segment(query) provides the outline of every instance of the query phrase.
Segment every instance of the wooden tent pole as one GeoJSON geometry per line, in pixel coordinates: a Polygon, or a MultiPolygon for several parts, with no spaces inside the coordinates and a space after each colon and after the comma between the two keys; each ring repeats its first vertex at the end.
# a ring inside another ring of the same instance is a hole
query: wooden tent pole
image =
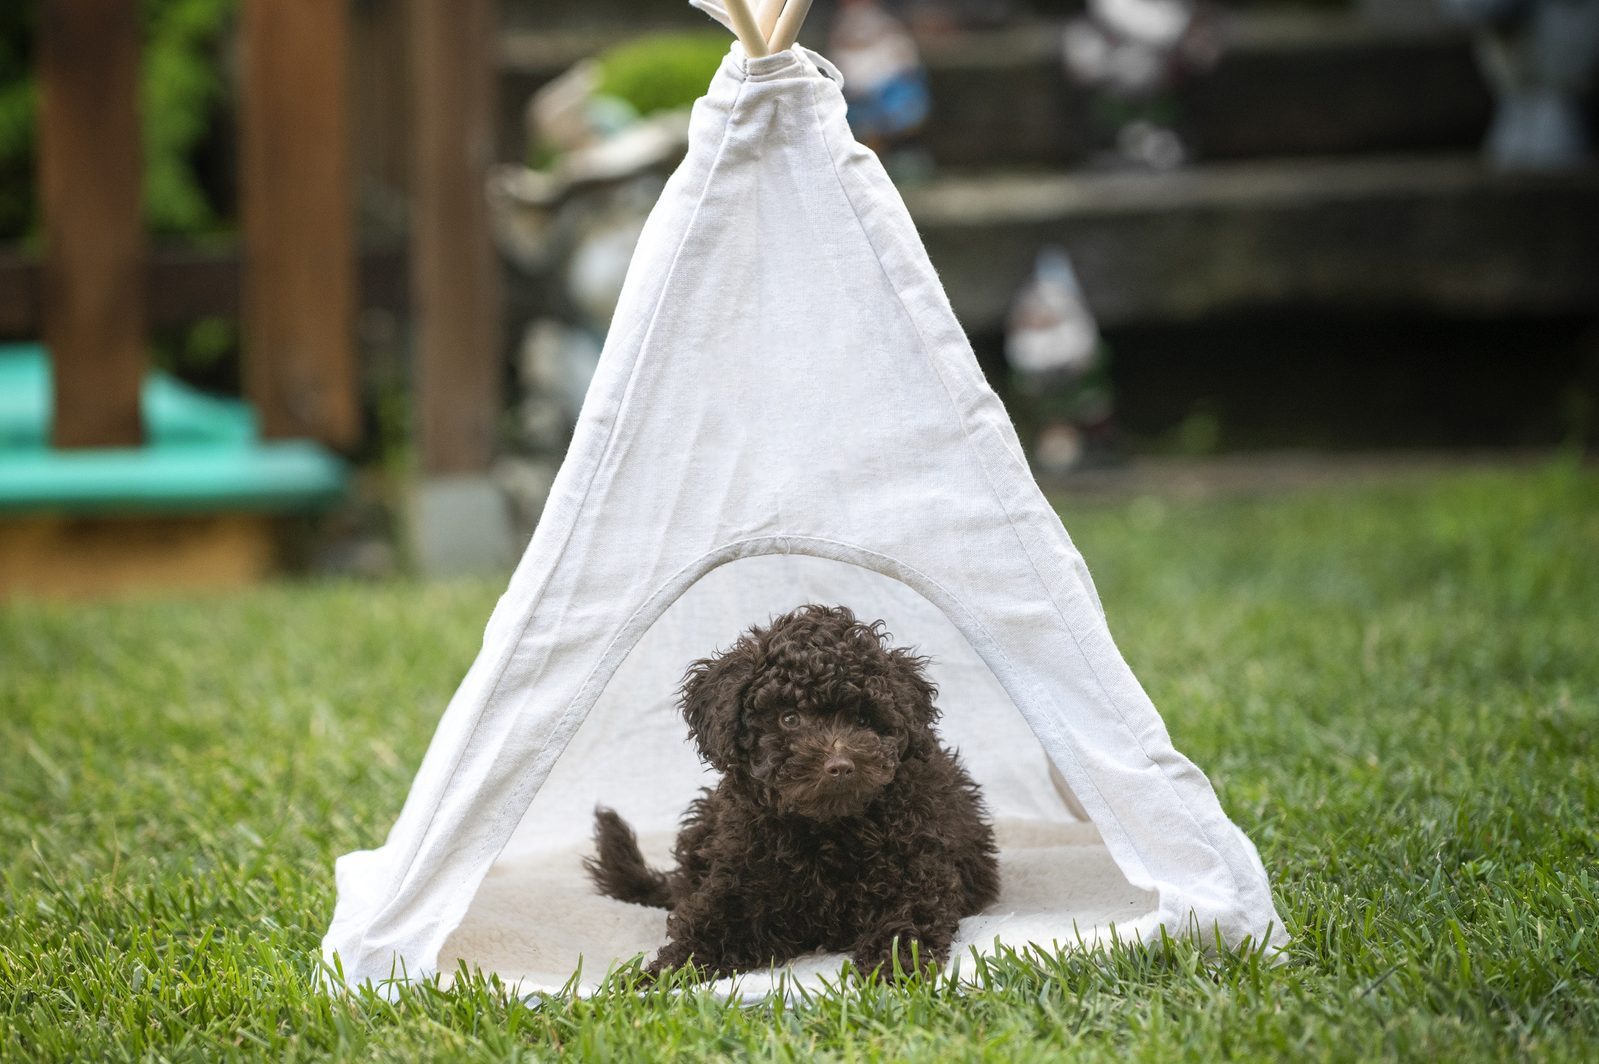
{"type": "Polygon", "coordinates": [[[811,0],[789,0],[780,16],[770,39],[769,45],[772,53],[782,52],[792,47],[795,43],[811,6],[811,0]]]}
{"type": "Polygon", "coordinates": [[[747,0],[726,0],[726,7],[736,35],[743,45],[748,56],[752,58],[764,57],[769,54],[764,36],[760,32],[759,26],[750,8],[747,0]]]}
{"type": "Polygon", "coordinates": [[[761,4],[758,10],[758,28],[763,39],[769,44],[778,19],[785,5],[785,0],[761,0],[761,4]]]}

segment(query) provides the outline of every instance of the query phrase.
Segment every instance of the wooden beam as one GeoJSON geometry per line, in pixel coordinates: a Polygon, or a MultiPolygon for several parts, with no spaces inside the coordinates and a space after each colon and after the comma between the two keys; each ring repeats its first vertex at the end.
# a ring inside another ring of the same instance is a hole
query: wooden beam
{"type": "Polygon", "coordinates": [[[415,150],[412,168],[411,253],[421,468],[429,476],[486,472],[495,452],[495,426],[501,407],[502,350],[501,319],[503,296],[498,264],[491,240],[484,180],[493,158],[496,5],[493,0],[411,0],[412,77],[415,150]]]}
{"type": "Polygon", "coordinates": [[[140,135],[137,110],[139,49],[138,5],[122,0],[48,0],[42,5],[39,38],[39,179],[45,249],[40,299],[43,337],[51,352],[54,371],[54,444],[59,447],[134,446],[141,441],[140,390],[145,363],[140,135]]]}
{"type": "MultiPolygon", "coordinates": [[[[183,325],[210,317],[238,318],[241,307],[242,250],[236,246],[198,248],[154,248],[149,251],[141,282],[148,326],[183,325]]],[[[0,249],[0,339],[33,339],[41,335],[43,268],[39,261],[16,251],[0,249]]],[[[359,255],[359,307],[403,312],[408,308],[409,287],[405,249],[396,237],[364,245],[359,255]]]]}
{"type": "Polygon", "coordinates": [[[353,445],[361,434],[356,339],[356,272],[347,91],[349,6],[340,0],[246,0],[242,6],[242,44],[240,204],[246,249],[243,316],[245,391],[260,413],[264,433],[271,437],[310,437],[340,448],[353,445]]]}

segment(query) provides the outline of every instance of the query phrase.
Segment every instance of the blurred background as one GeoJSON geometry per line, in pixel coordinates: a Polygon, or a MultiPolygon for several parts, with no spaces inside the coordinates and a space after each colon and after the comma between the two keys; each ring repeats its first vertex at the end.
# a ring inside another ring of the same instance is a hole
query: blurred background
{"type": "MultiPolygon", "coordinates": [[[[729,46],[730,35],[682,0],[21,0],[0,7],[0,597],[231,586],[286,572],[366,576],[508,571],[537,521],[579,410],[639,228],[685,145],[686,114],[729,46]]],[[[1058,494],[1280,486],[1369,471],[1436,468],[1592,449],[1599,438],[1599,169],[1595,165],[1599,1],[1576,0],[817,0],[801,40],[843,68],[854,127],[894,174],[987,374],[1008,405],[1045,487],[1058,494]]]]}

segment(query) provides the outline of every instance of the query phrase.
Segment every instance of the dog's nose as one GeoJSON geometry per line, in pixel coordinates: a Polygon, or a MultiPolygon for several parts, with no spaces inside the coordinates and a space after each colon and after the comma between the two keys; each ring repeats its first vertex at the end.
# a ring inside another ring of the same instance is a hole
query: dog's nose
{"type": "Polygon", "coordinates": [[[829,777],[840,779],[851,775],[854,770],[853,762],[846,757],[835,755],[824,764],[824,770],[829,777]]]}

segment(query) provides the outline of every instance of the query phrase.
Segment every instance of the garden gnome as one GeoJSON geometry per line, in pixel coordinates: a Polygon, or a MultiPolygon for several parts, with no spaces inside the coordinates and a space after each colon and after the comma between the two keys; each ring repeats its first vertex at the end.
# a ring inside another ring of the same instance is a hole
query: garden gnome
{"type": "Polygon", "coordinates": [[[1100,332],[1066,251],[1050,245],[1039,253],[1033,274],[1017,294],[1008,318],[1005,351],[1015,385],[1036,423],[1032,459],[1041,472],[1060,475],[1078,468],[1102,454],[1112,435],[1112,398],[1105,369],[1106,357],[1100,332]]]}
{"type": "Polygon", "coordinates": [[[843,75],[849,123],[859,140],[892,163],[896,154],[922,130],[931,109],[927,77],[915,42],[906,27],[874,0],[844,0],[829,33],[829,53],[843,75]]]}
{"type": "Polygon", "coordinates": [[[1094,92],[1095,118],[1115,140],[1116,151],[1122,160],[1161,171],[1183,165],[1191,153],[1175,129],[1182,108],[1175,89],[1185,76],[1214,64],[1220,49],[1213,21],[1195,0],[1089,0],[1086,13],[1067,24],[1063,44],[1066,73],[1094,92]]]}
{"type": "Polygon", "coordinates": [[[1494,163],[1507,169],[1551,169],[1579,165],[1591,151],[1580,105],[1592,86],[1599,55],[1599,0],[1441,0],[1445,7],[1476,24],[1480,60],[1496,95],[1497,106],[1487,143],[1487,153],[1494,163]]]}

